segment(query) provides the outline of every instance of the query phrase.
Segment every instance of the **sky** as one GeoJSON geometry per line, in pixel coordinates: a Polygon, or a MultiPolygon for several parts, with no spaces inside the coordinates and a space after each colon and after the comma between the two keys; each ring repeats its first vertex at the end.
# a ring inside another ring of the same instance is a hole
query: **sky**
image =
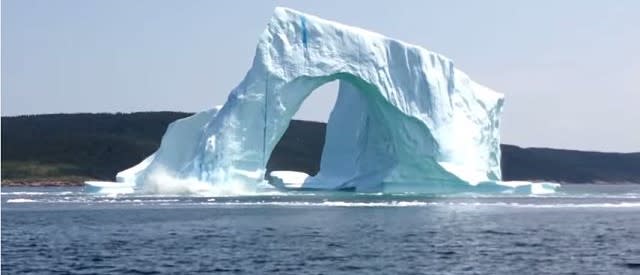
{"type": "MultiPolygon", "coordinates": [[[[597,1],[577,0],[504,1],[358,1],[330,0],[321,1],[89,0],[3,0],[1,9],[1,116],[48,113],[155,111],[163,110],[195,112],[223,104],[228,94],[241,80],[251,65],[258,37],[265,27],[275,6],[285,6],[333,20],[371,30],[424,47],[453,59],[456,65],[476,81],[504,94],[506,98],[501,126],[502,142],[527,147],[543,147],[622,152],[640,151],[640,0],[597,1]]],[[[330,83],[313,92],[296,115],[300,119],[326,121],[335,101],[337,84],[330,83]]]]}

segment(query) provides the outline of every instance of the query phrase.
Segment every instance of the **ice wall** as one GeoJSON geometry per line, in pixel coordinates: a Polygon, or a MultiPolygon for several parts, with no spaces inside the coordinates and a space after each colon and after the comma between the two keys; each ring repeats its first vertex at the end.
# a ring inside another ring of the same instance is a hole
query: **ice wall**
{"type": "Polygon", "coordinates": [[[351,188],[360,191],[432,191],[457,189],[500,180],[499,117],[504,96],[472,81],[447,58],[420,47],[389,38],[379,34],[329,21],[286,8],[277,8],[259,40],[252,66],[245,77],[231,93],[222,108],[204,112],[175,122],[168,128],[159,151],[139,165],[119,174],[118,179],[144,189],[158,171],[177,179],[188,179],[213,185],[222,184],[258,185],[263,183],[265,167],[272,151],[288,126],[290,120],[307,96],[317,87],[334,80],[340,80],[339,97],[331,115],[319,175],[306,181],[304,187],[331,189],[351,188]]]}

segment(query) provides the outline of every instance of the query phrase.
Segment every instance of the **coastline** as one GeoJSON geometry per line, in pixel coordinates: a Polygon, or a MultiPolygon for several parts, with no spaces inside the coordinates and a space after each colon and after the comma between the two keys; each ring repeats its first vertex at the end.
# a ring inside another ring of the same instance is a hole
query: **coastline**
{"type": "Polygon", "coordinates": [[[77,176],[67,176],[63,177],[34,178],[8,179],[1,179],[1,187],[63,187],[84,186],[85,181],[97,180],[91,177],[77,176]]]}

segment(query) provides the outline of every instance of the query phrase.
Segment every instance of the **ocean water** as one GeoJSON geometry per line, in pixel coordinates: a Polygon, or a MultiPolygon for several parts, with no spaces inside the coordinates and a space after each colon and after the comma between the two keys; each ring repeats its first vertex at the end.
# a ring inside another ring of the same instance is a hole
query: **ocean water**
{"type": "Polygon", "coordinates": [[[263,274],[267,273],[282,274],[640,274],[640,185],[566,185],[556,194],[535,196],[462,194],[445,196],[332,193],[276,193],[239,197],[159,196],[102,196],[85,194],[81,188],[2,188],[1,274],[195,274],[263,274]]]}

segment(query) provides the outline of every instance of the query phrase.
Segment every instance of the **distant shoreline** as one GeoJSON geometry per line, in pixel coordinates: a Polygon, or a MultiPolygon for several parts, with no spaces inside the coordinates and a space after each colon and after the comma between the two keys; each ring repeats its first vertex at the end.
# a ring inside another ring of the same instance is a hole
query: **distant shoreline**
{"type": "MultiPolygon", "coordinates": [[[[31,186],[35,187],[54,186],[82,186],[86,180],[114,181],[117,173],[135,165],[157,149],[169,123],[193,114],[176,112],[142,112],[138,113],[57,114],[2,117],[1,130],[2,153],[1,166],[1,186],[31,186]]],[[[567,183],[604,183],[609,184],[640,183],[640,153],[597,152],[544,148],[524,148],[512,145],[501,144],[502,179],[506,181],[521,181],[567,183]]],[[[314,176],[319,170],[326,129],[326,123],[292,120],[270,157],[266,167],[268,171],[279,170],[301,171],[314,176]]]]}
{"type": "Polygon", "coordinates": [[[84,181],[95,180],[95,179],[88,177],[82,177],[79,176],[75,177],[65,177],[43,178],[35,178],[13,179],[2,179],[1,184],[2,187],[65,187],[84,186],[84,181]]]}

